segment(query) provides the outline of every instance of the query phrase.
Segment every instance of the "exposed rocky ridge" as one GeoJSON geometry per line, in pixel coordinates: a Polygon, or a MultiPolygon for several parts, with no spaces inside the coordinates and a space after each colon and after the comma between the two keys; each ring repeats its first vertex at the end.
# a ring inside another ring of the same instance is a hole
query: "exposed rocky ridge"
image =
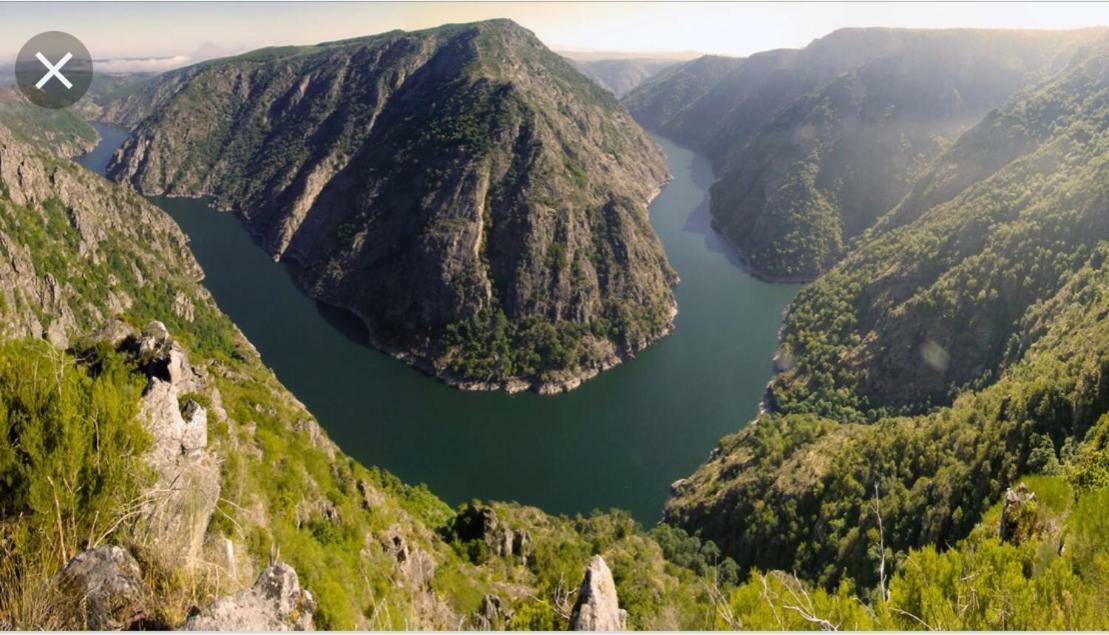
{"type": "Polygon", "coordinates": [[[804,49],[773,51],[730,62],[731,71],[715,75],[692,68],[687,72],[715,85],[680,108],[658,106],[683,76],[675,73],[675,81],[646,85],[625,100],[638,119],[710,155],[719,177],[711,192],[714,223],[736,247],[755,275],[771,280],[812,280],[845,255],[848,244],[900,200],[931,162],[963,132],[1018,91],[1059,71],[1082,47],[1104,35],[1104,31],[1044,32],[953,30],[846,29],[817,40],[804,49]],[[672,114],[660,119],[659,110],[672,114]]]}
{"type": "Polygon", "coordinates": [[[566,389],[630,356],[668,331],[676,308],[670,286],[677,280],[647,219],[646,206],[668,176],[662,153],[613,98],[515,23],[501,20],[408,33],[398,32],[310,47],[269,49],[168,73],[145,88],[145,114],[109,171],[146,194],[213,195],[219,206],[236,210],[273,256],[294,264],[296,281],[312,297],[350,310],[363,318],[376,345],[457,385],[472,389],[566,389]]]}
{"type": "Polygon", "coordinates": [[[220,495],[220,474],[218,458],[208,451],[208,410],[192,399],[181,401],[185,393],[209,393],[219,403],[219,393],[208,378],[193,369],[183,348],[173,341],[162,322],[152,322],[146,326],[139,337],[130,336],[123,346],[132,350],[148,369],[149,376],[138,417],[154,442],[144,457],[159,475],[146,499],[139,540],[148,556],[159,558],[168,566],[189,569],[197,567],[208,526],[220,495]]]}

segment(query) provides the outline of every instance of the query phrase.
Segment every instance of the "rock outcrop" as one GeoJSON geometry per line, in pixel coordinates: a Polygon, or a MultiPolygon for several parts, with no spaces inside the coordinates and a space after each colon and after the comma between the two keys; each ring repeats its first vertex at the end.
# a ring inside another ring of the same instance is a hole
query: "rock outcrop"
{"type": "Polygon", "coordinates": [[[88,628],[92,630],[126,630],[146,616],[150,590],[143,578],[139,565],[131,554],[118,546],[108,545],[85,551],[74,558],[63,568],[59,575],[62,589],[77,606],[88,628]]]}
{"type": "Polygon", "coordinates": [[[615,584],[611,572],[601,555],[595,555],[587,567],[570,620],[570,629],[578,631],[618,631],[627,629],[627,612],[619,607],[615,584]]]}
{"type": "Polygon", "coordinates": [[[502,557],[515,556],[521,558],[525,564],[532,551],[532,540],[527,530],[508,527],[497,515],[493,508],[475,504],[468,504],[455,518],[453,529],[455,535],[464,542],[479,540],[484,542],[492,554],[502,557]]]}
{"type": "Polygon", "coordinates": [[[1005,493],[999,527],[999,536],[1000,540],[1018,544],[1029,538],[1036,532],[1036,495],[1022,482],[1015,488],[1008,488],[1005,493]]]}
{"type": "Polygon", "coordinates": [[[184,349],[174,342],[162,322],[152,322],[145,327],[142,334],[133,345],[146,368],[149,382],[143,394],[139,417],[154,441],[144,457],[158,475],[156,483],[147,496],[147,510],[142,527],[142,544],[165,562],[190,568],[194,566],[201,549],[207,527],[219,498],[220,478],[218,461],[207,449],[208,414],[204,407],[192,400],[181,403],[180,394],[199,390],[200,379],[190,366],[184,349]]]}
{"type": "Polygon", "coordinates": [[[473,621],[478,630],[505,630],[505,625],[512,616],[512,612],[499,596],[492,594],[485,594],[482,598],[479,611],[473,617],[473,621]]]}
{"type": "Polygon", "coordinates": [[[183,630],[216,631],[270,631],[311,630],[316,604],[310,592],[301,588],[297,574],[289,565],[279,562],[271,565],[264,570],[252,586],[218,600],[188,619],[183,630]]]}

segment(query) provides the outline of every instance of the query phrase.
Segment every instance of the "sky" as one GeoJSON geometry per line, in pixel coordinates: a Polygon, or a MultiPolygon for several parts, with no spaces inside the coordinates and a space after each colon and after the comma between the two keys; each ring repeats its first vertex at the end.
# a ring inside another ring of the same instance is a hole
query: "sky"
{"type": "Polygon", "coordinates": [[[159,2],[0,3],[0,60],[11,60],[25,41],[41,31],[63,30],[81,39],[95,58],[118,70],[156,70],[269,45],[307,44],[398,29],[410,29],[507,16],[535,32],[549,47],[559,50],[662,52],[694,51],[731,55],[744,55],[773,48],[800,47],[836,29],[848,26],[1018,28],[1072,28],[1109,25],[1109,4],[1076,2],[1072,3],[904,3],[858,2],[854,3],[582,2],[159,2]]]}

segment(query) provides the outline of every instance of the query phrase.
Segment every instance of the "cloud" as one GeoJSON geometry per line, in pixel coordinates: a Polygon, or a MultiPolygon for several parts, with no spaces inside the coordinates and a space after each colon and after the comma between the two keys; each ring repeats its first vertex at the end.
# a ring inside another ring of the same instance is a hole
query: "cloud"
{"type": "Polygon", "coordinates": [[[98,73],[114,74],[121,73],[150,72],[161,72],[181,67],[194,62],[194,58],[184,55],[176,55],[165,57],[133,58],[123,58],[99,60],[94,61],[94,71],[98,73]]]}

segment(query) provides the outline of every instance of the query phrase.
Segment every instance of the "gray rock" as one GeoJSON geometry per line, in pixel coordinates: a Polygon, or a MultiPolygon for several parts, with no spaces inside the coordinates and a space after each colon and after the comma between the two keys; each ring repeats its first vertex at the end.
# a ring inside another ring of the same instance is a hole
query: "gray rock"
{"type": "Polygon", "coordinates": [[[612,574],[601,555],[595,555],[587,567],[577,600],[572,612],[570,622],[571,630],[584,631],[610,631],[627,630],[627,612],[619,607],[617,594],[612,574]]]}
{"type": "Polygon", "coordinates": [[[220,480],[218,460],[207,449],[208,416],[205,408],[190,399],[182,406],[179,397],[181,391],[198,389],[197,376],[190,367],[184,350],[170,340],[169,333],[160,322],[153,322],[145,328],[138,344],[139,356],[149,360],[147,368],[150,378],[140,406],[140,420],[153,439],[145,458],[159,475],[149,498],[144,519],[139,530],[140,543],[156,557],[169,565],[192,568],[198,560],[207,527],[219,498],[220,480]]]}
{"type": "Polygon", "coordinates": [[[253,586],[217,600],[187,621],[182,630],[221,631],[283,631],[312,629],[312,616],[316,608],[316,603],[309,592],[301,588],[295,570],[287,564],[275,563],[266,568],[257,579],[253,586]]]}
{"type": "Polygon", "coordinates": [[[359,480],[357,483],[358,490],[362,497],[363,507],[367,510],[372,510],[382,505],[386,501],[381,493],[371,484],[363,480],[359,480]]]}
{"type": "Polygon", "coordinates": [[[153,357],[161,353],[165,347],[169,345],[169,333],[167,327],[161,321],[152,321],[143,328],[142,334],[139,340],[139,351],[140,355],[153,357]]]}
{"type": "Polygon", "coordinates": [[[115,545],[99,547],[82,553],[71,560],[60,572],[60,583],[82,610],[87,627],[94,630],[113,630],[126,629],[146,616],[146,607],[150,591],[142,576],[141,569],[131,554],[115,545]]]}
{"type": "Polygon", "coordinates": [[[506,624],[511,617],[513,613],[497,595],[491,594],[484,594],[479,611],[474,615],[472,620],[476,628],[480,630],[504,630],[506,624]]]}
{"type": "Polygon", "coordinates": [[[463,541],[482,540],[490,548],[491,552],[501,557],[516,556],[526,562],[532,551],[532,543],[530,535],[526,530],[510,528],[499,518],[493,508],[469,503],[455,518],[454,533],[463,541]]]}
{"type": "Polygon", "coordinates": [[[402,583],[411,589],[416,590],[428,589],[437,569],[437,563],[432,555],[417,546],[409,546],[398,525],[394,525],[378,538],[385,551],[393,556],[397,562],[397,568],[402,583]]]}

